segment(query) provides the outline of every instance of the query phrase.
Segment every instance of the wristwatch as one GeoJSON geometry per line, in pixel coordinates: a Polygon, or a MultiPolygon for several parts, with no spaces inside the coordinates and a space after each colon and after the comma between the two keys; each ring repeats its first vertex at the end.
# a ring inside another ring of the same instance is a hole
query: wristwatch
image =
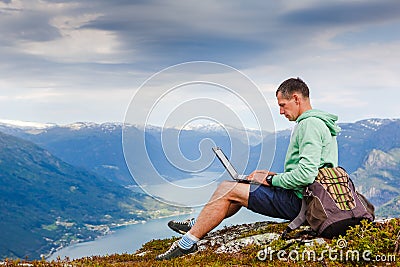
{"type": "Polygon", "coordinates": [[[268,175],[266,178],[266,182],[267,182],[269,186],[273,186],[272,183],[273,175],[268,175]]]}

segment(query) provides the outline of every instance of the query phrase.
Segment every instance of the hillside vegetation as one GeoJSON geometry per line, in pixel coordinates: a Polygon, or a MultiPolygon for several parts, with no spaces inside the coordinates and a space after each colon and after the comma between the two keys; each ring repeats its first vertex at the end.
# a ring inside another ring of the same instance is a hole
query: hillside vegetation
{"type": "Polygon", "coordinates": [[[96,237],[107,233],[111,227],[129,223],[133,223],[165,215],[169,215],[177,209],[156,201],[147,195],[133,192],[102,177],[68,164],[32,143],[0,132],[0,227],[3,231],[0,240],[0,259],[9,258],[22,258],[39,259],[41,254],[46,254],[56,249],[73,243],[92,240],[96,237]]]}
{"type": "Polygon", "coordinates": [[[346,235],[331,240],[319,238],[311,238],[307,236],[294,237],[300,230],[293,232],[288,240],[268,238],[272,235],[281,233],[287,224],[263,222],[247,225],[234,226],[210,233],[199,244],[199,252],[194,254],[168,261],[154,261],[155,255],[165,251],[177,238],[150,241],[134,254],[111,255],[102,257],[96,256],[79,259],[71,261],[67,259],[50,262],[42,261],[25,262],[17,261],[6,261],[5,266],[17,266],[23,262],[32,266],[175,266],[303,266],[400,266],[400,219],[393,219],[387,221],[373,224],[364,221],[362,224],[350,229],[346,235]],[[269,254],[262,254],[266,251],[270,251],[269,254]],[[246,241],[250,245],[243,245],[246,241]]]}

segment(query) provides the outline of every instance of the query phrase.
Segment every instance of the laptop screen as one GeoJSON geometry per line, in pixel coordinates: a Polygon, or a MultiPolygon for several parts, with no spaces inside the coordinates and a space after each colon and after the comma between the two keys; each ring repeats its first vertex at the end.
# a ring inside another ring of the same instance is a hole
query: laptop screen
{"type": "Polygon", "coordinates": [[[238,179],[238,174],[237,172],[232,165],[223,152],[219,147],[213,147],[213,150],[230,175],[235,179],[238,179]]]}

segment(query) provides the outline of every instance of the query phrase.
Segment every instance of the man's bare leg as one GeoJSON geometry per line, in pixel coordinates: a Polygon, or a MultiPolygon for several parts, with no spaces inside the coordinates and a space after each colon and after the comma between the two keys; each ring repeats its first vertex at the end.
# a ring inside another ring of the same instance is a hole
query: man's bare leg
{"type": "Polygon", "coordinates": [[[197,238],[201,238],[221,223],[224,219],[233,215],[243,206],[247,207],[250,187],[250,184],[242,183],[223,181],[218,187],[212,196],[210,200],[204,207],[197,218],[195,225],[190,229],[189,233],[197,238]]]}
{"type": "Polygon", "coordinates": [[[225,219],[230,217],[237,213],[240,209],[241,209],[242,205],[238,203],[232,203],[229,208],[227,213],[225,217],[225,219]]]}
{"type": "Polygon", "coordinates": [[[222,222],[222,220],[236,213],[243,206],[247,207],[250,187],[250,185],[248,184],[224,181],[218,187],[212,196],[210,200],[201,211],[195,223],[191,229],[183,235],[181,239],[173,243],[169,249],[164,253],[160,254],[155,258],[158,260],[166,260],[196,252],[198,248],[196,244],[198,240],[204,236],[222,222]]]}

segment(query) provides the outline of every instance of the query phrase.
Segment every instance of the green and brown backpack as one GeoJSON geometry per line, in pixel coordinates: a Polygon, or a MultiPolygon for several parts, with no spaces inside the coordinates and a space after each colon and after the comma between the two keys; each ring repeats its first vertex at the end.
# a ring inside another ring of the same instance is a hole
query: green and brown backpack
{"type": "Polygon", "coordinates": [[[287,233],[297,228],[307,221],[315,235],[328,238],[332,238],[339,235],[344,235],[350,226],[358,225],[364,219],[374,221],[374,206],[361,194],[356,191],[353,183],[345,169],[341,167],[325,167],[320,169],[314,182],[305,188],[302,203],[302,207],[298,216],[289,224],[282,237],[285,237],[287,233]]]}

